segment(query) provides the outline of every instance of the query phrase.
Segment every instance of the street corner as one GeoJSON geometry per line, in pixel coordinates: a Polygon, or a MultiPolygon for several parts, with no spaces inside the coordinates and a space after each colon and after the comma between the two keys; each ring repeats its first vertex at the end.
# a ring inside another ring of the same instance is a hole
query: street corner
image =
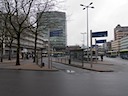
{"type": "Polygon", "coordinates": [[[114,72],[114,68],[110,67],[112,66],[104,65],[95,65],[97,64],[94,65],[90,66],[92,65],[87,65],[82,68],[84,69],[98,72],[114,72]]]}
{"type": "Polygon", "coordinates": [[[114,70],[112,69],[101,69],[93,68],[85,67],[82,69],[90,70],[90,71],[103,72],[114,72],[114,70]]]}

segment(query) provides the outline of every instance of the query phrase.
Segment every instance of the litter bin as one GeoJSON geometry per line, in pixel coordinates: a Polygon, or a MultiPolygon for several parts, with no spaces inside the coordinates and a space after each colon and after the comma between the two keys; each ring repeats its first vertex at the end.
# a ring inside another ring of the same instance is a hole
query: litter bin
{"type": "Polygon", "coordinates": [[[71,64],[71,59],[69,59],[69,64],[71,64]]]}
{"type": "Polygon", "coordinates": [[[41,63],[41,68],[44,67],[44,62],[41,63]]]}

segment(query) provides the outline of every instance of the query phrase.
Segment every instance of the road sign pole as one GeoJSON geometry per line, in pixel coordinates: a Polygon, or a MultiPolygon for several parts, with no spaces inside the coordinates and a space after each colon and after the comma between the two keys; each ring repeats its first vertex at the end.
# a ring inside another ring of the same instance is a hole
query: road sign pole
{"type": "Polygon", "coordinates": [[[95,40],[95,50],[96,60],[96,64],[97,62],[98,52],[96,42],[96,38],[95,40]]]}
{"type": "Polygon", "coordinates": [[[92,60],[92,30],[90,30],[90,46],[91,58],[91,63],[90,61],[91,65],[91,69],[93,67],[92,60]]]}
{"type": "Polygon", "coordinates": [[[48,30],[48,68],[51,69],[50,56],[50,30],[48,30]]]}

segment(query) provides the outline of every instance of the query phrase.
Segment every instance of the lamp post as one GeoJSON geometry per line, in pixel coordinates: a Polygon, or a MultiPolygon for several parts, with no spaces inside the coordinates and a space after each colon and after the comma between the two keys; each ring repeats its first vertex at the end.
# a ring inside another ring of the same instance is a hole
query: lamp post
{"type": "Polygon", "coordinates": [[[90,4],[86,6],[86,5],[81,4],[79,5],[84,7],[83,10],[87,9],[87,55],[88,59],[87,57],[87,63],[89,60],[89,55],[88,51],[89,47],[89,43],[88,39],[89,41],[88,37],[89,38],[88,34],[89,34],[88,30],[89,28],[88,24],[89,26],[88,21],[88,8],[94,8],[94,7],[90,5],[94,4],[91,2],[90,4]]]}
{"type": "Polygon", "coordinates": [[[50,30],[48,30],[48,67],[50,70],[52,66],[51,65],[50,59],[51,57],[50,58],[51,54],[51,49],[50,51],[51,46],[50,37],[50,30]]]}
{"type": "Polygon", "coordinates": [[[83,35],[83,50],[85,47],[85,38],[84,37],[86,36],[84,36],[86,33],[85,31],[84,33],[80,33],[83,35]]]}

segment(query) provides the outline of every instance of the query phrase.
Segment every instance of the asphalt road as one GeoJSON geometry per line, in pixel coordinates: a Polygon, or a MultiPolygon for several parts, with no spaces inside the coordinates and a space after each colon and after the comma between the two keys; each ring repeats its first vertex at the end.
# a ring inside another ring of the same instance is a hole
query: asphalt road
{"type": "Polygon", "coordinates": [[[128,72],[128,60],[124,59],[119,58],[121,57],[114,58],[104,57],[104,61],[114,64],[114,71],[117,72],[128,72]]]}
{"type": "Polygon", "coordinates": [[[128,66],[128,60],[124,59],[119,58],[121,57],[112,58],[106,57],[104,55],[104,60],[111,63],[118,64],[122,64],[126,65],[127,64],[128,66]]]}
{"type": "Polygon", "coordinates": [[[127,71],[119,72],[104,72],[104,73],[89,71],[84,69],[76,68],[71,66],[67,66],[62,64],[56,63],[52,64],[60,70],[55,72],[43,71],[35,71],[11,70],[0,70],[0,96],[128,96],[128,90],[127,92],[128,84],[128,73],[127,71]]]}

